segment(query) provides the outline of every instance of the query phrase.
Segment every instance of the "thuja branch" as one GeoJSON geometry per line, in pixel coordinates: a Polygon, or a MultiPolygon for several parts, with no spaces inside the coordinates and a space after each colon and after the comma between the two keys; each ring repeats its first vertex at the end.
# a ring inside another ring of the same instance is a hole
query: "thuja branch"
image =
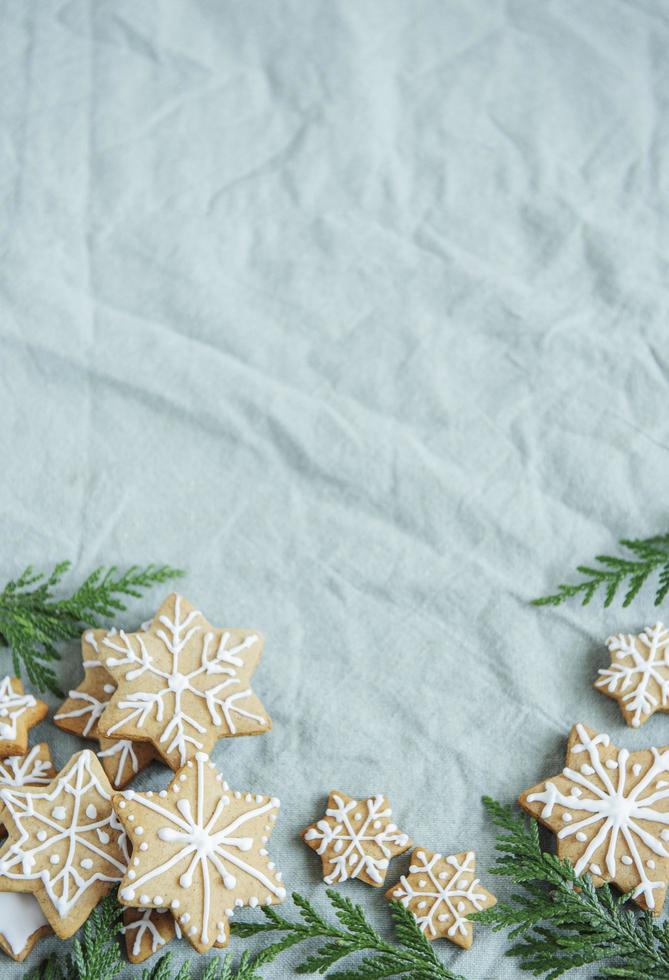
{"type": "Polygon", "coordinates": [[[410,912],[398,903],[391,902],[391,910],[397,942],[391,942],[384,939],[367,920],[361,907],[336,891],[328,890],[327,894],[335,913],[336,922],[328,921],[301,895],[294,893],[292,897],[302,919],[287,919],[271,907],[264,907],[265,923],[234,923],[232,929],[235,935],[245,937],[277,933],[281,938],[252,958],[255,968],[273,960],[283,951],[306,942],[318,946],[295,967],[299,974],[316,973],[340,980],[373,980],[377,978],[401,977],[413,980],[465,980],[447,969],[439,960],[410,912]],[[329,972],[329,968],[352,954],[365,954],[355,965],[341,971],[329,972]]]}
{"type": "Polygon", "coordinates": [[[490,873],[509,877],[521,890],[489,910],[473,914],[471,918],[489,925],[496,931],[509,927],[510,938],[516,941],[505,954],[516,958],[522,970],[553,980],[569,970],[595,963],[602,964],[598,976],[602,978],[623,977],[639,980],[669,980],[669,924],[657,924],[648,912],[634,912],[625,906],[628,896],[614,896],[607,885],[595,889],[589,876],[578,876],[569,862],[541,849],[537,823],[519,814],[511,806],[505,806],[485,797],[484,803],[500,833],[495,844],[500,855],[490,873]]]}
{"type": "Polygon", "coordinates": [[[183,571],[164,565],[132,566],[121,574],[114,566],[107,568],[101,567],[92,572],[79,588],[68,597],[55,599],[52,592],[70,566],[70,562],[61,562],[48,574],[36,573],[30,566],[16,579],[8,582],[0,594],[0,645],[10,647],[15,674],[19,676],[23,667],[34,686],[40,690],[47,688],[60,695],[51,663],[59,659],[56,644],[79,636],[85,627],[99,625],[101,620],[127,608],[123,600],[129,597],[139,598],[145,589],[183,575],[183,571]]]}
{"type": "Polygon", "coordinates": [[[659,605],[669,593],[669,533],[642,539],[623,539],[618,543],[630,553],[627,557],[604,555],[596,556],[597,566],[581,565],[576,569],[584,577],[582,581],[570,584],[560,584],[556,593],[533,600],[534,605],[559,605],[573,597],[579,597],[583,605],[587,605],[599,590],[604,590],[604,606],[609,607],[620,589],[625,586],[623,606],[629,606],[651,575],[658,574],[654,604],[659,605]]]}

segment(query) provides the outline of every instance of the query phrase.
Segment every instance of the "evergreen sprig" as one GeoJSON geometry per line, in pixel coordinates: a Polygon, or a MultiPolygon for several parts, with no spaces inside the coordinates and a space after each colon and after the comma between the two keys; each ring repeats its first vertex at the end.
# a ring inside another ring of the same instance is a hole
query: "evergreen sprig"
{"type": "Polygon", "coordinates": [[[604,606],[609,607],[621,587],[626,586],[623,607],[629,606],[652,574],[659,573],[655,597],[655,605],[660,605],[669,592],[669,533],[642,539],[621,539],[619,544],[630,553],[630,557],[599,555],[594,558],[600,567],[581,565],[576,570],[585,577],[583,581],[572,584],[559,584],[557,593],[532,600],[535,605],[559,605],[573,597],[580,597],[583,605],[587,605],[599,589],[604,589],[604,606]]]}
{"type": "Polygon", "coordinates": [[[235,923],[232,927],[234,934],[243,938],[274,933],[283,934],[278,941],[265,948],[252,959],[256,967],[273,960],[282,952],[301,943],[321,940],[321,944],[295,967],[298,974],[317,973],[338,980],[377,980],[381,978],[400,977],[412,980],[465,980],[450,971],[439,961],[412,914],[399,903],[391,902],[391,910],[397,942],[390,942],[384,939],[367,920],[362,908],[337,891],[328,890],[327,894],[339,923],[329,922],[301,895],[293,893],[293,901],[301,916],[301,920],[287,919],[270,906],[263,908],[266,922],[256,923],[235,923]],[[328,972],[332,966],[352,954],[366,954],[354,965],[340,971],[328,972]]]}
{"type": "Polygon", "coordinates": [[[121,597],[141,597],[142,590],[183,575],[183,571],[164,565],[132,566],[120,574],[114,566],[96,568],[73,594],[63,599],[53,599],[53,590],[70,567],[68,561],[57,564],[49,575],[36,573],[30,566],[16,579],[9,582],[0,593],[0,644],[10,647],[15,674],[19,676],[23,665],[32,684],[39,690],[48,689],[60,696],[55,674],[49,663],[60,659],[56,647],[57,643],[78,637],[84,628],[99,625],[99,621],[127,608],[121,597]]]}
{"type": "Polygon", "coordinates": [[[74,940],[71,953],[62,959],[55,953],[26,975],[26,980],[111,980],[118,976],[123,966],[119,945],[116,938],[120,930],[122,909],[114,893],[105,897],[94,910],[82,929],[81,936],[74,940]]]}
{"type": "Polygon", "coordinates": [[[595,889],[589,876],[578,876],[569,862],[541,849],[537,822],[485,796],[483,801],[495,825],[503,831],[497,838],[496,848],[501,853],[490,873],[510,877],[522,890],[491,908],[474,914],[470,918],[489,925],[496,931],[510,927],[510,939],[519,940],[506,951],[506,955],[516,958],[522,970],[553,980],[569,970],[591,964],[608,962],[601,967],[598,978],[633,978],[637,980],[669,980],[669,923],[657,924],[648,912],[635,912],[625,906],[629,896],[614,896],[607,885],[595,889]]]}

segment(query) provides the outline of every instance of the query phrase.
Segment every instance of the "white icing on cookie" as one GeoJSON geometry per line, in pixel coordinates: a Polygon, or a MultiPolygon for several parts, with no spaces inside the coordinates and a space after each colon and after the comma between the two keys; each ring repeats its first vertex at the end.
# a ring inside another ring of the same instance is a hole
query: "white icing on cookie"
{"type": "Polygon", "coordinates": [[[121,931],[124,935],[136,929],[136,933],[132,948],[132,955],[137,956],[140,954],[143,937],[147,932],[151,940],[151,950],[153,954],[162,946],[166,943],[166,939],[162,936],[151,917],[157,915],[167,914],[167,910],[155,909],[146,909],[139,918],[123,927],[121,931]]]}
{"type": "MultiPolygon", "coordinates": [[[[642,895],[649,909],[655,909],[654,890],[665,888],[663,880],[650,880],[636,844],[639,840],[659,857],[668,858],[669,853],[662,844],[667,830],[657,831],[649,825],[649,821],[669,826],[669,811],[657,809],[657,804],[669,799],[669,789],[654,790],[650,788],[660,775],[669,772],[669,749],[660,753],[655,747],[651,749],[653,761],[644,774],[631,789],[626,786],[629,752],[625,749],[618,750],[618,769],[614,778],[602,763],[599,747],[611,744],[607,734],[599,734],[591,738],[583,726],[579,723],[576,727],[580,742],[573,746],[574,754],[587,753],[591,763],[590,770],[598,776],[598,782],[583,776],[584,766],[579,772],[569,768],[563,769],[563,776],[584,788],[590,795],[580,798],[562,793],[553,782],[547,781],[543,791],[528,795],[527,801],[545,803],[540,815],[545,819],[551,816],[556,804],[573,811],[574,822],[558,831],[557,838],[564,839],[573,835],[581,842],[579,834],[589,827],[596,826],[596,832],[584,848],[575,865],[576,874],[580,874],[588,868],[598,875],[602,873],[600,867],[591,863],[593,856],[603,844],[607,844],[605,863],[608,875],[613,879],[616,874],[616,848],[620,837],[625,841],[640,881],[633,893],[634,898],[642,895]]],[[[635,763],[636,777],[643,768],[635,763]]]]}
{"type": "Polygon", "coordinates": [[[58,914],[64,919],[88,888],[96,881],[116,882],[122,879],[127,864],[101,848],[98,843],[109,843],[111,831],[119,847],[124,851],[125,837],[118,819],[110,808],[110,796],[91,768],[92,752],[84,751],[76,757],[76,762],[65,774],[55,778],[49,791],[23,791],[7,788],[0,790],[0,800],[6,805],[19,833],[19,839],[11,844],[0,861],[0,877],[24,881],[39,880],[58,914]],[[87,877],[82,874],[81,849],[87,854],[103,860],[104,867],[87,877]],[[93,794],[100,800],[96,812],[105,814],[90,820],[81,811],[84,796],[93,794]],[[37,807],[36,803],[45,803],[64,798],[71,800],[71,810],[62,805],[37,807]],[[34,866],[43,861],[47,862],[47,867],[37,871],[34,866]],[[64,841],[67,845],[65,859],[61,860],[64,841]]]}
{"type": "Polygon", "coordinates": [[[31,695],[15,693],[13,689],[14,678],[6,675],[0,682],[0,739],[11,741],[17,741],[17,725],[18,719],[37,704],[36,699],[31,695]]]}
{"type": "Polygon", "coordinates": [[[633,713],[631,722],[634,727],[640,727],[642,716],[648,716],[660,706],[665,706],[669,697],[669,631],[659,622],[652,627],[647,627],[638,637],[621,633],[610,637],[607,642],[610,652],[616,656],[610,668],[599,670],[600,679],[595,682],[596,686],[610,693],[625,693],[621,699],[626,710],[633,713]],[[660,700],[650,691],[651,681],[655,681],[659,689],[660,700]],[[637,646],[637,638],[643,648],[641,652],[637,646]]]}
{"type": "Polygon", "coordinates": [[[49,759],[44,760],[39,757],[39,746],[35,746],[24,756],[14,756],[0,760],[0,787],[17,787],[29,785],[44,785],[49,783],[53,777],[53,768],[49,759]]]}
{"type": "Polygon", "coordinates": [[[399,831],[395,824],[387,822],[393,813],[380,794],[365,800],[367,811],[363,821],[359,813],[352,814],[361,825],[354,828],[351,819],[352,812],[359,806],[361,801],[351,800],[347,803],[335,793],[332,798],[336,806],[326,809],[326,816],[334,818],[334,826],[326,820],[320,820],[306,831],[304,840],[321,842],[316,851],[320,856],[333,844],[334,854],[327,857],[334,869],[323,879],[329,884],[359,877],[363,870],[376,883],[381,884],[393,852],[387,845],[407,846],[409,839],[407,835],[399,831]],[[365,842],[373,842],[381,849],[383,857],[378,857],[366,851],[365,842]],[[381,826],[375,827],[378,822],[381,826]]]}
{"type": "Polygon", "coordinates": [[[0,932],[14,954],[18,955],[24,950],[31,936],[39,929],[48,925],[47,921],[35,896],[31,894],[8,892],[0,892],[0,932]]]}
{"type": "Polygon", "coordinates": [[[435,865],[443,859],[441,854],[433,854],[429,859],[424,852],[418,850],[413,857],[421,863],[410,866],[410,874],[425,873],[430,880],[421,879],[416,888],[406,876],[402,875],[398,884],[392,891],[392,897],[407,908],[414,899],[419,899],[417,907],[422,914],[413,913],[421,930],[433,938],[440,934],[435,922],[435,916],[440,923],[452,922],[446,932],[452,938],[457,932],[466,937],[471,926],[466,914],[486,908],[488,896],[477,888],[481,882],[476,878],[470,879],[475,867],[475,854],[469,851],[461,865],[455,856],[446,857],[447,863],[453,867],[454,872],[447,882],[448,873],[442,872],[437,876],[434,871],[435,865]],[[467,909],[462,902],[468,901],[472,907],[467,909]]]}

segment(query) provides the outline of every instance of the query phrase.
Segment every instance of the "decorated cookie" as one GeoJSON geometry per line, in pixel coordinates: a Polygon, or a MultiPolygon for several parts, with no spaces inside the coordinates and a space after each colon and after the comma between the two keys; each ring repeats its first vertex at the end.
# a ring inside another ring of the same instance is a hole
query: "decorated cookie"
{"type": "Polygon", "coordinates": [[[3,818],[9,837],[0,850],[0,890],[8,892],[34,892],[48,922],[60,938],[68,938],[76,932],[100,900],[125,874],[128,859],[124,833],[111,807],[111,787],[99,762],[92,752],[85,750],[75,755],[60,773],[46,787],[8,788],[0,790],[0,798],[5,805],[3,818]]]}
{"type": "Polygon", "coordinates": [[[100,733],[108,737],[123,737],[151,742],[167,764],[176,770],[199,750],[210,751],[219,737],[260,734],[271,729],[271,721],[249,683],[262,653],[263,641],[258,633],[240,629],[216,629],[180,595],[172,594],[165,601],[148,629],[136,633],[108,635],[100,642],[101,659],[118,686],[98,722],[100,733]]]}
{"type": "Polygon", "coordinates": [[[463,948],[469,948],[473,941],[473,922],[466,917],[470,914],[496,905],[496,898],[481,885],[479,879],[474,877],[476,861],[474,852],[463,852],[445,857],[418,847],[412,852],[409,876],[403,875],[398,883],[386,892],[386,897],[390,900],[398,901],[414,915],[420,928],[429,940],[445,938],[463,948]]]}
{"type": "Polygon", "coordinates": [[[615,748],[607,734],[599,734],[580,723],[572,728],[568,741],[566,765],[561,773],[540,783],[521,794],[519,802],[524,809],[557,834],[557,856],[571,860],[577,874],[589,873],[596,887],[610,881],[624,893],[629,893],[641,907],[659,915],[664,902],[669,878],[669,747],[647,749],[636,752],[615,748]]]}
{"type": "Polygon", "coordinates": [[[337,791],[331,791],[325,817],[306,828],[302,835],[306,843],[321,856],[324,880],[329,884],[343,882],[351,878],[357,878],[374,886],[381,886],[384,882],[390,859],[403,853],[411,847],[411,840],[391,822],[392,812],[387,800],[380,794],[359,801],[337,791]]]}
{"type": "Polygon", "coordinates": [[[100,736],[98,730],[98,720],[117,687],[100,660],[100,643],[103,637],[116,634],[116,630],[87,630],[82,637],[82,655],[85,674],[82,683],[75,689],[70,691],[68,697],[54,717],[55,724],[64,730],[83,737],[97,740],[100,747],[99,757],[109,780],[114,788],[121,789],[156,757],[153,747],[147,742],[131,742],[128,738],[112,739],[100,736]]]}
{"type": "MultiPolygon", "coordinates": [[[[0,788],[45,785],[51,782],[55,773],[47,743],[40,743],[32,748],[25,756],[13,756],[0,761],[0,788]]],[[[0,826],[2,823],[2,816],[4,805],[0,801],[0,826]]]]}
{"type": "Polygon", "coordinates": [[[34,895],[11,892],[0,892],[0,947],[8,956],[21,963],[29,954],[39,939],[51,934],[52,930],[47,921],[37,900],[34,895]]]}
{"type": "Polygon", "coordinates": [[[26,754],[28,746],[28,730],[45,718],[49,707],[43,702],[24,692],[22,682],[17,677],[5,676],[0,681],[0,758],[26,754]]]}
{"type": "Polygon", "coordinates": [[[611,661],[611,667],[599,670],[599,677],[595,682],[595,687],[618,702],[626,723],[633,727],[639,727],[656,711],[669,711],[669,631],[659,622],[652,627],[646,627],[639,635],[617,634],[607,640],[611,661]]]}
{"type": "Polygon", "coordinates": [[[167,909],[153,909],[125,908],[123,915],[123,924],[122,932],[125,938],[127,956],[131,963],[141,963],[175,937],[180,938],[181,932],[173,917],[167,909]]]}
{"type": "Polygon", "coordinates": [[[139,793],[130,790],[113,798],[114,806],[132,842],[132,856],[128,871],[119,890],[121,903],[137,908],[169,909],[184,935],[198,952],[206,952],[213,944],[226,945],[229,938],[229,919],[237,907],[277,904],[287,895],[280,876],[269,856],[267,846],[279,810],[279,800],[265,796],[230,790],[205,753],[200,752],[177,772],[166,791],[139,793]]]}

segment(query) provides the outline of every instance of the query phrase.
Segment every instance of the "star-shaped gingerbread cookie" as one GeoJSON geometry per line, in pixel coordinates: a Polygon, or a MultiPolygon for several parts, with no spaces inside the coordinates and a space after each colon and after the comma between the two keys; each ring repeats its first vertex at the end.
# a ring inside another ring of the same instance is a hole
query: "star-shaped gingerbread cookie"
{"type": "Polygon", "coordinates": [[[0,798],[5,805],[3,817],[9,837],[0,849],[0,891],[34,893],[48,922],[61,939],[68,938],[76,932],[96,905],[122,877],[126,870],[128,858],[123,831],[111,807],[111,787],[99,762],[92,752],[86,750],[74,755],[65,767],[46,787],[6,788],[0,791],[0,798]]]}
{"type": "Polygon", "coordinates": [[[599,676],[594,686],[603,693],[617,701],[627,725],[638,728],[656,711],[669,711],[669,631],[659,622],[652,627],[646,627],[639,635],[617,634],[607,640],[611,661],[611,667],[598,670],[599,676]]]}
{"type": "Polygon", "coordinates": [[[411,847],[411,840],[391,821],[392,811],[385,797],[379,794],[359,801],[337,791],[331,791],[325,816],[305,829],[302,834],[304,841],[321,856],[324,880],[329,884],[340,883],[354,877],[376,887],[381,886],[384,882],[389,862],[393,857],[403,853],[411,847]]]}
{"type": "Polygon", "coordinates": [[[102,664],[100,646],[102,639],[118,632],[100,629],[86,631],[82,637],[82,651],[84,678],[78,687],[71,691],[54,718],[55,724],[62,729],[85,738],[97,739],[100,747],[99,757],[106,774],[115,789],[121,789],[156,757],[155,751],[149,742],[134,742],[127,738],[112,739],[101,736],[98,730],[98,719],[108,704],[116,688],[115,682],[102,664]]]}
{"type": "Polygon", "coordinates": [[[28,730],[41,721],[48,713],[48,706],[42,701],[29,694],[24,693],[23,684],[18,677],[5,676],[0,681],[0,759],[16,755],[24,755],[28,750],[28,730]]]}
{"type": "MultiPolygon", "coordinates": [[[[25,756],[14,756],[3,759],[0,763],[0,790],[4,788],[28,786],[37,786],[49,784],[55,774],[48,743],[40,743],[32,748],[25,756]]],[[[4,804],[0,803],[0,830],[4,835],[4,827],[2,823],[4,804]]]]}
{"type": "Polygon", "coordinates": [[[279,800],[266,796],[230,790],[205,753],[200,752],[175,774],[166,791],[139,793],[130,790],[114,797],[114,806],[132,842],[132,856],[128,871],[118,892],[122,904],[143,909],[169,909],[184,935],[198,952],[206,952],[215,944],[226,945],[229,938],[229,919],[237,907],[275,904],[282,901],[286,894],[281,875],[269,857],[267,846],[279,808],[279,800]]]}
{"type": "Polygon", "coordinates": [[[128,634],[124,632],[104,637],[100,643],[101,659],[118,687],[99,720],[99,732],[108,737],[122,737],[150,741],[168,765],[176,770],[198,751],[210,752],[218,738],[264,733],[271,728],[271,721],[249,684],[264,648],[260,634],[244,629],[216,629],[182,596],[172,594],[165,600],[148,630],[128,634]]]}
{"type": "Polygon", "coordinates": [[[445,857],[418,847],[411,853],[410,875],[401,877],[399,882],[386,892],[386,897],[390,900],[398,901],[414,915],[421,930],[429,940],[445,938],[465,949],[472,945],[474,923],[466,917],[471,913],[481,911],[496,904],[496,898],[482,886],[475,876],[476,861],[474,852],[463,852],[445,857]]]}
{"type": "Polygon", "coordinates": [[[669,878],[669,747],[651,748],[635,752],[616,748],[607,734],[599,734],[581,723],[572,728],[568,741],[566,765],[561,773],[542,782],[522,793],[518,801],[525,810],[557,834],[558,857],[570,859],[577,874],[589,873],[596,887],[610,881],[624,893],[629,893],[641,907],[659,915],[664,902],[669,878]]]}

